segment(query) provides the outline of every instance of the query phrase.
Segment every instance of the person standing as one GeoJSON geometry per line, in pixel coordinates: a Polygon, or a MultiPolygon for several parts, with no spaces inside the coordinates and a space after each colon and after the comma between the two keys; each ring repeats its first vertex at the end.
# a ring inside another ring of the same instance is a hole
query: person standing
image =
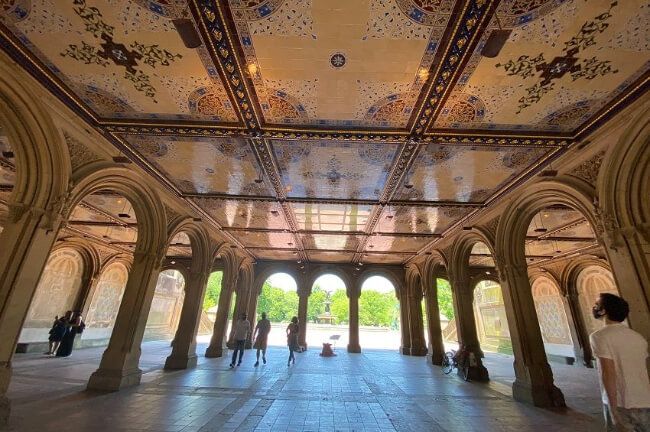
{"type": "Polygon", "coordinates": [[[77,334],[81,334],[85,327],[80,312],[67,311],[65,316],[66,320],[66,326],[67,328],[56,353],[56,357],[66,357],[70,355],[73,349],[74,341],[77,334]]]}
{"type": "Polygon", "coordinates": [[[246,338],[250,332],[251,326],[246,314],[242,314],[239,320],[235,324],[234,336],[235,344],[231,361],[230,368],[234,368],[238,352],[239,356],[237,366],[241,365],[242,360],[244,352],[246,338]]]}
{"type": "Polygon", "coordinates": [[[608,293],[602,293],[593,308],[593,314],[596,319],[605,319],[605,327],[592,333],[590,339],[593,354],[597,361],[604,413],[607,431],[637,432],[650,431],[650,385],[646,363],[648,355],[648,344],[643,336],[623,323],[629,312],[629,304],[621,297],[608,293]]]}
{"type": "Polygon", "coordinates": [[[262,359],[264,364],[266,364],[266,356],[267,343],[268,335],[271,329],[271,324],[267,317],[265,312],[262,312],[261,317],[256,326],[253,337],[254,341],[253,348],[257,349],[256,354],[256,362],[254,365],[255,367],[259,366],[260,350],[262,353],[262,359]]]}
{"type": "Polygon", "coordinates": [[[298,339],[299,330],[298,319],[295,315],[291,321],[286,330],[287,336],[287,342],[289,350],[289,356],[287,366],[291,366],[290,365],[292,361],[295,366],[295,357],[294,352],[299,350],[298,339]]]}
{"type": "Polygon", "coordinates": [[[67,328],[67,322],[64,316],[60,317],[56,316],[53,325],[49,332],[49,350],[44,354],[48,355],[52,355],[56,353],[63,338],[66,332],[67,328]]]}

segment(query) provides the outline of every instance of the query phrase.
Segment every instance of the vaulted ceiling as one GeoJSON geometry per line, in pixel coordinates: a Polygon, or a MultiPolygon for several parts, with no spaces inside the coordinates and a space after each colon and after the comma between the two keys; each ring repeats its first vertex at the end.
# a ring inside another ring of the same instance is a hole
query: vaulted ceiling
{"type": "MultiPolygon", "coordinates": [[[[531,176],[644,91],[650,70],[650,7],[645,1],[559,0],[218,0],[7,0],[0,9],[0,41],[4,49],[91,125],[99,129],[131,160],[140,165],[227,237],[257,258],[339,262],[402,263],[504,195],[514,185],[531,176]],[[490,35],[497,29],[512,30],[504,46],[494,59],[481,54],[490,35]],[[198,48],[187,48],[173,22],[188,18],[202,40],[198,48]]],[[[543,239],[532,229],[528,254],[532,258],[558,252],[539,249],[543,239]]]]}

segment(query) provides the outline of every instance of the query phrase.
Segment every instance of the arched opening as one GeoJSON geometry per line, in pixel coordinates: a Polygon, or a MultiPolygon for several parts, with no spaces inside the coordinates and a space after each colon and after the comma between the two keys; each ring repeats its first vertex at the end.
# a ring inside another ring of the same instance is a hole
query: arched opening
{"type": "Polygon", "coordinates": [[[479,281],[474,287],[473,304],[476,321],[477,332],[481,346],[482,352],[487,352],[507,354],[513,354],[502,291],[500,286],[496,281],[483,279],[479,281]]]}
{"type": "Polygon", "coordinates": [[[458,345],[458,334],[451,285],[447,279],[438,278],[436,279],[437,289],[437,296],[443,341],[447,349],[452,346],[455,350],[458,345]]]}
{"type": "Polygon", "coordinates": [[[177,328],[181,310],[185,294],[185,279],[180,271],[176,270],[164,270],[159,274],[147,321],[144,337],[144,341],[151,340],[171,340],[177,328]]]}
{"type": "Polygon", "coordinates": [[[293,276],[286,273],[279,272],[271,275],[265,280],[262,286],[257,305],[257,317],[249,317],[253,328],[263,312],[267,313],[267,318],[271,323],[271,331],[268,337],[268,345],[279,346],[286,346],[287,342],[285,330],[292,317],[298,316],[298,306],[299,300],[297,290],[297,284],[293,276]]]}
{"type": "Polygon", "coordinates": [[[107,265],[101,273],[95,289],[95,292],[90,302],[86,319],[86,328],[82,336],[82,340],[92,341],[93,344],[102,345],[107,344],[110,338],[128,279],[128,275],[129,271],[124,263],[120,261],[116,261],[107,265]]]}
{"type": "Polygon", "coordinates": [[[539,276],[533,280],[532,287],[533,298],[546,353],[550,356],[563,356],[566,358],[573,357],[574,353],[574,347],[564,302],[559,288],[556,282],[550,276],[539,276]]]}
{"type": "Polygon", "coordinates": [[[307,345],[320,347],[323,343],[331,343],[336,347],[346,347],[349,340],[349,300],[347,295],[345,282],[338,276],[334,274],[323,274],[314,281],[309,299],[308,312],[307,345]]]}
{"type": "Polygon", "coordinates": [[[367,278],[361,286],[361,293],[359,299],[359,333],[360,343],[364,349],[384,349],[399,350],[401,339],[400,326],[404,325],[400,321],[400,304],[397,297],[395,288],[389,279],[383,276],[375,275],[367,278]]]}
{"type": "MultiPolygon", "coordinates": [[[[202,314],[198,332],[198,342],[203,343],[209,342],[214,329],[218,309],[219,299],[221,295],[222,289],[223,276],[224,272],[220,269],[211,273],[208,280],[202,306],[202,314]]],[[[235,304],[231,302],[228,318],[228,324],[231,322],[235,304]]],[[[230,328],[228,325],[227,331],[229,332],[230,328]]]]}
{"type": "Polygon", "coordinates": [[[49,331],[56,319],[62,316],[65,312],[74,308],[76,299],[83,281],[84,261],[80,253],[72,248],[60,248],[51,254],[41,276],[20,334],[18,351],[36,351],[46,347],[49,336],[49,331]]]}
{"type": "Polygon", "coordinates": [[[619,295],[612,273],[608,270],[601,266],[593,265],[589,265],[580,270],[577,276],[575,284],[578,297],[578,303],[580,307],[580,311],[587,328],[589,334],[601,328],[604,324],[603,320],[596,320],[591,312],[593,306],[601,293],[610,293],[619,295]]]}

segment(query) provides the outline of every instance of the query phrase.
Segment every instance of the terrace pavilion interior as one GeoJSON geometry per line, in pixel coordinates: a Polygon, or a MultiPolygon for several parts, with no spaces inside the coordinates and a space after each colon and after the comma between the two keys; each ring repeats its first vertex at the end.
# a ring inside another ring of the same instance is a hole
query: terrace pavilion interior
{"type": "Polygon", "coordinates": [[[599,398],[588,334],[598,327],[589,310],[600,292],[616,292],[631,304],[628,326],[650,339],[650,4],[636,0],[2,0],[0,12],[0,426],[15,430],[205,431],[256,430],[564,430],[581,431],[601,427],[599,398]],[[229,311],[256,319],[262,283],[278,271],[292,276],[297,286],[301,353],[294,369],[283,364],[287,348],[271,348],[268,365],[229,370],[229,311]],[[307,346],[309,299],[315,280],[326,273],[342,279],[349,303],[348,332],[333,359],[320,358],[318,346],[307,346]],[[388,278],[399,302],[400,342],[394,351],[368,351],[359,335],[359,299],[363,282],[373,275],[388,278]],[[471,352],[470,383],[440,372],[447,341],[439,317],[438,280],[452,285],[455,340],[471,352]],[[87,326],[70,358],[43,357],[52,318],[66,310],[81,310],[87,326]],[[215,318],[207,326],[202,308],[208,279],[215,270],[223,273],[215,318]],[[486,334],[509,337],[511,356],[488,356],[486,334]],[[199,331],[212,336],[197,343],[199,331]]]}

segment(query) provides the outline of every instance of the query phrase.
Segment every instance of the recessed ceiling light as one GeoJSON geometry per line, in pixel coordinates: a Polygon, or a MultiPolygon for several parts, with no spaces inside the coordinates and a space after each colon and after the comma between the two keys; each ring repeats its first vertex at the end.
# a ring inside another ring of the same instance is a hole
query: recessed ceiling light
{"type": "Polygon", "coordinates": [[[171,261],[171,263],[173,266],[176,262],[175,261],[171,261]]]}
{"type": "Polygon", "coordinates": [[[251,75],[252,76],[256,75],[258,71],[258,67],[256,63],[249,63],[247,69],[248,67],[248,70],[251,75]]]}

